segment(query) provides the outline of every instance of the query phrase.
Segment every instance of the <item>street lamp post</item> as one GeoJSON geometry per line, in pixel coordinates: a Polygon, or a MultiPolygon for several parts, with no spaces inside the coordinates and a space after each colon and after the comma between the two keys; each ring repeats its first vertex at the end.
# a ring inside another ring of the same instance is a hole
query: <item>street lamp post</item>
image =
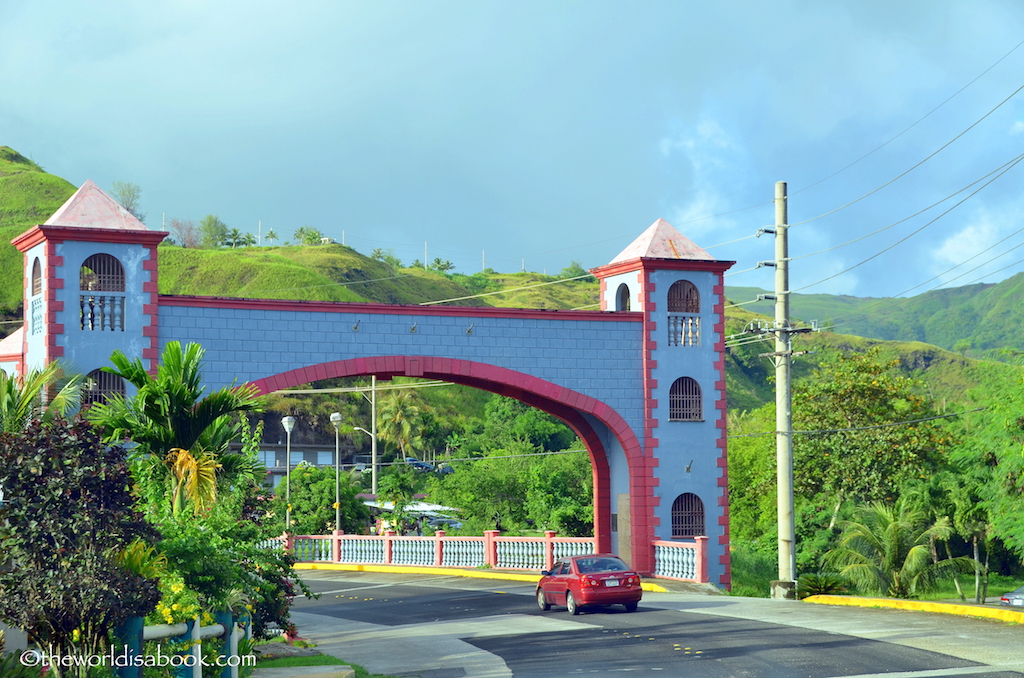
{"type": "Polygon", "coordinates": [[[361,427],[354,427],[354,430],[358,430],[367,434],[371,439],[371,492],[376,496],[378,487],[377,460],[377,438],[375,430],[377,426],[373,425],[374,432],[369,431],[361,427]]]}
{"type": "Polygon", "coordinates": [[[335,527],[335,531],[340,531],[340,521],[341,517],[340,504],[340,436],[339,427],[342,420],[342,416],[339,412],[335,412],[330,415],[330,420],[335,430],[335,441],[336,445],[335,456],[336,488],[334,505],[336,514],[335,527]]]}
{"type": "Polygon", "coordinates": [[[291,434],[295,424],[295,418],[291,416],[285,416],[281,421],[287,436],[286,453],[286,532],[291,529],[291,510],[290,495],[291,447],[291,434]]]}

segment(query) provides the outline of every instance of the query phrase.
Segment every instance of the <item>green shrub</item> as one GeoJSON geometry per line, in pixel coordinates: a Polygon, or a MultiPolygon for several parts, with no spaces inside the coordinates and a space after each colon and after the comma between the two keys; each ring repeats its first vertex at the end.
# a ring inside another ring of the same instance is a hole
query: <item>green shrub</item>
{"type": "Polygon", "coordinates": [[[799,599],[803,599],[813,595],[844,595],[848,593],[846,583],[839,575],[827,573],[809,573],[800,576],[798,580],[797,593],[799,599]]]}

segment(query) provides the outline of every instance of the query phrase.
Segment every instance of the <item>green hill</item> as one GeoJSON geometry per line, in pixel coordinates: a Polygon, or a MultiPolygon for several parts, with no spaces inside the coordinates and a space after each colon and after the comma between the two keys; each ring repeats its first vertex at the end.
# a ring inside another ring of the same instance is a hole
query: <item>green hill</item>
{"type": "Polygon", "coordinates": [[[39,165],[6,146],[0,146],[0,272],[0,313],[6,316],[20,316],[23,297],[22,282],[22,255],[9,243],[12,239],[34,225],[41,223],[51,216],[77,189],[65,180],[45,172],[39,165]]]}
{"type": "MultiPolygon", "coordinates": [[[[996,284],[977,284],[930,291],[910,298],[862,298],[846,296],[793,294],[791,300],[791,316],[807,321],[817,320],[820,326],[851,334],[883,340],[924,342],[978,358],[1001,359],[1010,351],[1024,351],[1024,338],[1018,330],[1024,320],[1024,274],[1018,274],[996,284]]],[[[768,292],[757,288],[727,287],[726,293],[730,300],[737,303],[746,302],[768,292]]],[[[762,301],[742,306],[748,310],[773,316],[773,301],[762,301]]]]}
{"type": "MultiPolygon", "coordinates": [[[[161,245],[160,292],[166,294],[408,304],[449,299],[460,305],[557,309],[596,308],[599,286],[591,279],[550,285],[558,277],[531,273],[498,273],[490,270],[472,275],[448,274],[416,268],[396,268],[339,244],[327,245],[201,250],[161,245]]],[[[825,332],[801,335],[795,341],[795,349],[810,352],[793,362],[795,379],[810,373],[825,350],[864,350],[877,344],[885,356],[898,361],[907,374],[921,378],[936,399],[962,403],[966,391],[981,384],[976,357],[997,357],[1003,349],[1024,349],[1024,341],[1015,330],[1024,312],[1019,300],[1024,289],[1024,274],[995,285],[975,285],[931,292],[907,299],[876,299],[829,295],[792,295],[793,317],[814,320],[848,334],[825,332]],[[948,351],[954,348],[971,358],[948,351]]],[[[0,308],[20,318],[23,280],[21,255],[9,243],[10,239],[50,216],[76,189],[67,181],[46,173],[35,163],[7,147],[0,147],[0,235],[6,238],[0,245],[0,308]]],[[[759,354],[773,350],[769,343],[755,342],[730,347],[727,356],[727,379],[730,409],[751,409],[773,399],[772,364],[759,354]]],[[[750,321],[774,315],[771,301],[727,309],[727,335],[741,335],[750,321]]],[[[744,302],[765,291],[754,288],[728,287],[725,292],[732,302],[744,302]]]]}

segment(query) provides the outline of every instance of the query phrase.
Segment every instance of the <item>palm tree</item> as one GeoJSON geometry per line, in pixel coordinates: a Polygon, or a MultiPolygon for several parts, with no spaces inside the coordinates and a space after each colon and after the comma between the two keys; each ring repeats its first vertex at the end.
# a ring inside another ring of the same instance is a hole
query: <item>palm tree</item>
{"type": "Polygon", "coordinates": [[[108,440],[128,438],[146,447],[148,452],[163,458],[175,447],[193,452],[207,450],[220,454],[237,434],[238,426],[230,422],[230,414],[261,411],[262,405],[253,386],[226,387],[204,396],[205,388],[202,383],[201,364],[205,351],[199,344],[191,343],[183,349],[178,341],[167,343],[155,377],[149,374],[140,359],[130,360],[118,350],[110,357],[114,367],[103,370],[121,377],[138,388],[135,396],[128,398],[114,394],[106,402],[92,405],[87,416],[93,423],[106,428],[108,440]]]}
{"type": "Polygon", "coordinates": [[[404,390],[393,392],[383,399],[377,409],[378,438],[390,442],[396,446],[403,457],[421,444],[421,439],[417,431],[420,426],[420,413],[419,408],[414,402],[414,397],[411,391],[404,390]]]}
{"type": "Polygon", "coordinates": [[[12,376],[0,370],[0,432],[20,432],[34,417],[49,422],[56,416],[64,416],[78,407],[83,381],[81,374],[65,378],[62,363],[52,362],[43,368],[31,370],[23,377],[12,376]],[[59,385],[56,393],[50,393],[51,389],[59,385]]]}
{"type": "Polygon", "coordinates": [[[275,231],[271,229],[262,238],[268,242],[272,242],[278,239],[278,236],[275,231]]]}
{"type": "Polygon", "coordinates": [[[172,512],[179,514],[187,497],[198,510],[214,500],[216,484],[210,490],[210,481],[216,469],[223,468],[220,459],[231,441],[239,436],[240,424],[232,423],[231,416],[239,413],[261,411],[262,405],[253,386],[226,387],[205,396],[200,367],[205,351],[200,345],[193,343],[184,348],[177,342],[169,342],[165,348],[156,375],[151,377],[139,359],[130,360],[118,350],[111,358],[114,368],[103,368],[137,387],[137,394],[130,398],[114,395],[104,403],[95,403],[87,413],[88,420],[105,429],[106,440],[112,442],[129,438],[139,446],[132,456],[135,472],[143,493],[150,502],[157,503],[170,487],[172,498],[172,512]]]}
{"type": "Polygon", "coordinates": [[[825,562],[837,568],[840,574],[854,583],[865,592],[897,598],[908,598],[931,587],[941,574],[965,568],[970,559],[956,558],[933,562],[929,545],[931,539],[947,539],[953,533],[948,517],[943,517],[929,524],[925,513],[902,498],[892,506],[878,502],[859,507],[853,520],[843,522],[843,531],[837,547],[825,554],[825,562]]]}

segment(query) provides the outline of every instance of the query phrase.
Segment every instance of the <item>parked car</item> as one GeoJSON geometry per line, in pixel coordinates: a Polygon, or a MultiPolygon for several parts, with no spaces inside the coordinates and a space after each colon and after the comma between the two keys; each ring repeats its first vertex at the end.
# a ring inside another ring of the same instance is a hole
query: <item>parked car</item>
{"type": "Polygon", "coordinates": [[[607,605],[622,604],[628,612],[635,611],[642,596],[641,582],[639,574],[627,566],[618,556],[610,554],[593,554],[568,557],[557,560],[550,571],[544,569],[536,590],[537,604],[542,611],[547,611],[552,605],[565,606],[571,615],[577,615],[582,607],[593,605],[607,605]]]}
{"type": "Polygon", "coordinates": [[[430,464],[413,457],[405,457],[406,463],[413,467],[416,471],[423,472],[429,472],[434,470],[434,467],[430,464]]]}
{"type": "Polygon", "coordinates": [[[1015,606],[1024,606],[1024,586],[1020,587],[1013,591],[1003,594],[1000,600],[1002,605],[1015,606]]]}

